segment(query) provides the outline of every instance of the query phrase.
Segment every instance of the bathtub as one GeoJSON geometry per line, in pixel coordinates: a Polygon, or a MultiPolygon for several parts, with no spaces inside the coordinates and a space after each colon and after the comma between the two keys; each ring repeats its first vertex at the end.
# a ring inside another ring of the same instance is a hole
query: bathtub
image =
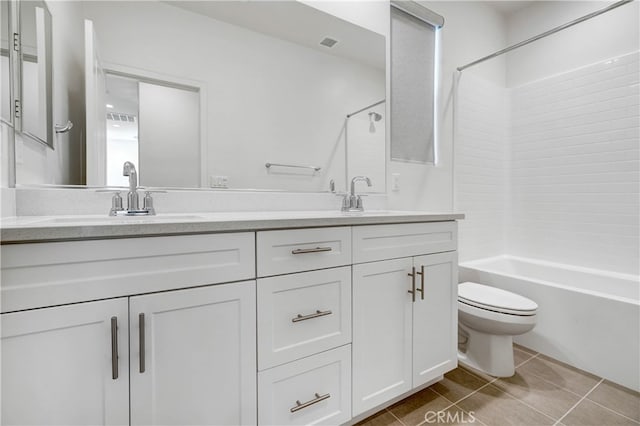
{"type": "Polygon", "coordinates": [[[517,343],[634,390],[640,390],[640,282],[638,276],[615,273],[511,256],[501,256],[459,263],[459,282],[471,281],[493,286],[520,294],[533,300],[538,304],[538,323],[532,331],[514,339],[517,343]]]}

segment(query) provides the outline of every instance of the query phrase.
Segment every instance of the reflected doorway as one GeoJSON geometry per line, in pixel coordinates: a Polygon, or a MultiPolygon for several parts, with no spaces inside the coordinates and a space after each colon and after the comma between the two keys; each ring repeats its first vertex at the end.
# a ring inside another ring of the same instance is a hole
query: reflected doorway
{"type": "Polygon", "coordinates": [[[132,161],[137,167],[140,185],[147,187],[199,187],[201,179],[200,108],[200,92],[198,88],[173,84],[169,82],[151,80],[137,76],[113,73],[106,71],[106,174],[107,186],[128,186],[128,178],[122,176],[122,166],[125,161],[132,161]]]}

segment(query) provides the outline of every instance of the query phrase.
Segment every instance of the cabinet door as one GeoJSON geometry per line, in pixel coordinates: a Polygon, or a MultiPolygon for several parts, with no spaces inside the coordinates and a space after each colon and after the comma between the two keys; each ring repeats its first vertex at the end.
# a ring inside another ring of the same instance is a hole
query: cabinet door
{"type": "Polygon", "coordinates": [[[131,379],[131,425],[183,425],[187,424],[226,425],[255,424],[257,414],[256,365],[256,316],[255,281],[182,290],[130,298],[131,379]]]}
{"type": "Polygon", "coordinates": [[[422,294],[418,291],[416,301],[413,305],[413,386],[417,387],[455,368],[457,364],[457,254],[453,252],[414,257],[414,265],[418,273],[423,271],[423,275],[418,275],[416,281],[418,289],[423,288],[422,294]]]}
{"type": "Polygon", "coordinates": [[[353,266],[353,343],[352,347],[353,359],[353,417],[411,389],[412,385],[411,351],[412,307],[412,298],[408,291],[412,285],[408,275],[412,266],[412,258],[401,259],[362,264],[353,266]]]}
{"type": "Polygon", "coordinates": [[[125,425],[129,423],[128,340],[128,316],[126,299],[115,299],[106,301],[94,302],[6,314],[2,314],[2,424],[20,425],[24,424],[57,425],[125,425]],[[118,354],[114,361],[112,353],[118,354]]]}

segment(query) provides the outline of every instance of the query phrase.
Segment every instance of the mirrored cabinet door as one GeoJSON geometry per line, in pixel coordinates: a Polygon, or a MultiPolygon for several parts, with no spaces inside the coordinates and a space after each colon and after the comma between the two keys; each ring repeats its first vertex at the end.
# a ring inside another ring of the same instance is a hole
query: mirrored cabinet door
{"type": "Polygon", "coordinates": [[[0,118],[4,123],[13,124],[12,103],[12,99],[11,58],[10,58],[12,46],[11,41],[13,37],[11,25],[11,6],[10,2],[4,0],[0,2],[0,118]]]}
{"type": "Polygon", "coordinates": [[[20,108],[21,121],[20,130],[25,134],[53,148],[52,87],[52,44],[51,29],[52,23],[51,14],[45,2],[41,1],[19,1],[20,41],[20,63],[21,73],[20,108]]]}

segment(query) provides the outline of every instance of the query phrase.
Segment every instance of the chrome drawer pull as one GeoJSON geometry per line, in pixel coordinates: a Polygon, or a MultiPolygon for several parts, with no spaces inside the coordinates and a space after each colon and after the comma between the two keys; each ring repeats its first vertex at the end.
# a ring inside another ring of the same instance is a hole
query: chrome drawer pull
{"type": "Polygon", "coordinates": [[[416,274],[421,276],[421,288],[416,288],[416,292],[417,291],[421,293],[421,300],[424,300],[424,295],[425,275],[425,266],[423,265],[422,264],[420,272],[416,272],[416,274]]]}
{"type": "Polygon", "coordinates": [[[407,292],[412,295],[412,302],[416,302],[416,268],[412,266],[412,272],[407,274],[409,275],[408,276],[412,277],[412,289],[407,292]]]}
{"type": "Polygon", "coordinates": [[[146,360],[145,322],[145,314],[140,312],[139,317],[139,352],[140,350],[139,357],[139,372],[143,374],[146,370],[145,360],[146,360]]]}
{"type": "Polygon", "coordinates": [[[324,311],[316,310],[316,312],[315,313],[306,315],[298,314],[297,317],[292,318],[292,322],[298,322],[307,320],[332,314],[331,310],[324,311]]]}
{"type": "Polygon", "coordinates": [[[330,394],[328,393],[324,395],[320,395],[317,393],[315,393],[315,398],[309,401],[302,403],[298,400],[296,402],[296,406],[291,408],[289,412],[293,413],[317,403],[327,399],[330,398],[330,394]]]}
{"type": "Polygon", "coordinates": [[[332,247],[315,247],[317,248],[302,249],[298,249],[292,250],[292,252],[291,253],[295,255],[298,254],[314,253],[321,252],[327,252],[332,251],[332,247]]]}
{"type": "Polygon", "coordinates": [[[114,380],[118,379],[118,372],[119,368],[118,363],[118,338],[117,334],[118,328],[117,321],[117,317],[113,316],[110,320],[111,330],[111,343],[112,379],[114,380]]]}

